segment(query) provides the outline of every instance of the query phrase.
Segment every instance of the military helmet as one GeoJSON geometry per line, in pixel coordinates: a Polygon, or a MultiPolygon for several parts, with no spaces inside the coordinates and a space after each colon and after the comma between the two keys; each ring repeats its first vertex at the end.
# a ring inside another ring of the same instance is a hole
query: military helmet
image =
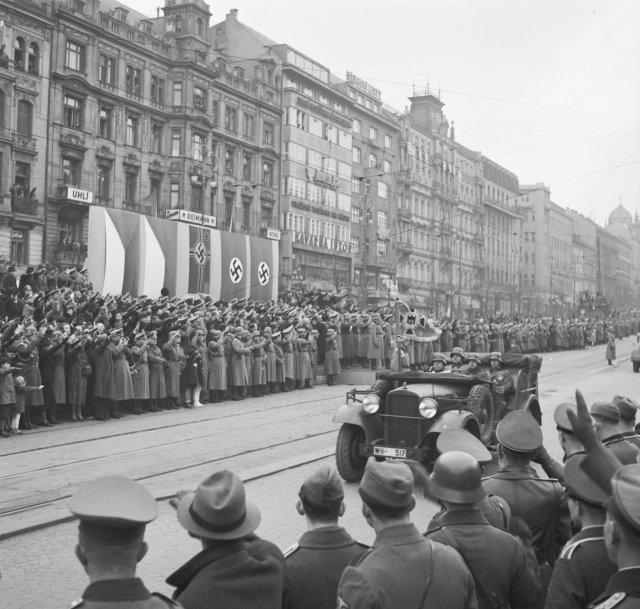
{"type": "Polygon", "coordinates": [[[489,360],[497,360],[502,363],[502,355],[501,353],[496,351],[497,352],[491,352],[489,356],[489,360]]]}
{"type": "Polygon", "coordinates": [[[436,498],[453,503],[474,503],[483,499],[487,495],[481,483],[482,474],[480,465],[471,455],[460,451],[452,451],[441,454],[436,461],[429,479],[429,493],[436,498]]]}
{"type": "Polygon", "coordinates": [[[476,361],[479,364],[481,364],[481,360],[479,354],[474,352],[469,352],[466,357],[468,362],[472,361],[476,361]]]}
{"type": "Polygon", "coordinates": [[[447,360],[444,354],[442,353],[434,353],[432,357],[432,362],[440,361],[441,362],[446,364],[447,360]]]}
{"type": "Polygon", "coordinates": [[[465,355],[464,350],[460,347],[454,347],[451,352],[449,357],[453,357],[453,355],[458,355],[462,357],[464,360],[465,355]]]}

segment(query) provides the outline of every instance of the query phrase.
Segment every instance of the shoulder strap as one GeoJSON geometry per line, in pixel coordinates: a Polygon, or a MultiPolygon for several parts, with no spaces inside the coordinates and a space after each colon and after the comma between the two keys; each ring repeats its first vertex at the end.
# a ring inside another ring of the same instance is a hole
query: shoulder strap
{"type": "Polygon", "coordinates": [[[160,600],[168,607],[172,609],[182,609],[182,605],[170,598],[161,593],[155,592],[151,594],[151,596],[160,600]]]}
{"type": "Polygon", "coordinates": [[[576,541],[572,543],[568,543],[563,549],[559,557],[560,558],[571,559],[575,551],[579,546],[588,542],[599,541],[603,541],[605,537],[591,537],[589,538],[584,538],[576,541]]]}
{"type": "Polygon", "coordinates": [[[417,609],[423,609],[426,599],[428,591],[431,581],[433,573],[434,557],[434,550],[433,545],[430,540],[426,540],[429,548],[429,558],[427,568],[428,570],[424,589],[423,594],[417,609]]]}
{"type": "Polygon", "coordinates": [[[603,601],[599,603],[590,605],[590,609],[612,609],[620,604],[626,598],[626,594],[622,592],[617,592],[603,601]]]}
{"type": "Polygon", "coordinates": [[[299,545],[298,543],[294,543],[283,552],[284,557],[286,558],[291,555],[297,550],[299,549],[299,545]]]}

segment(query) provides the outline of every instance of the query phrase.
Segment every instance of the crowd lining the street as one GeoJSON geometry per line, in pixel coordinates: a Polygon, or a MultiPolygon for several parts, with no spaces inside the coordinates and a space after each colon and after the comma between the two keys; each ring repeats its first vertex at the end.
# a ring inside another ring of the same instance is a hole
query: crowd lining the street
{"type": "Polygon", "coordinates": [[[0,436],[17,435],[36,426],[52,426],[64,418],[73,421],[100,420],[180,408],[200,408],[203,404],[310,388],[317,383],[319,369],[331,386],[345,367],[390,368],[396,341],[396,319],[400,319],[402,363],[413,369],[430,369],[435,353],[444,352],[447,357],[456,347],[464,352],[536,353],[565,349],[581,349],[606,342],[615,350],[615,338],[638,333],[639,318],[621,315],[607,320],[587,318],[497,318],[467,321],[427,320],[404,306],[400,315],[391,307],[360,309],[324,292],[311,292],[285,302],[260,303],[248,301],[214,302],[206,295],[177,299],[166,294],[158,298],[101,295],[93,291],[85,271],[41,265],[17,276],[15,267],[0,259],[0,317],[4,319],[0,332],[0,436]]]}

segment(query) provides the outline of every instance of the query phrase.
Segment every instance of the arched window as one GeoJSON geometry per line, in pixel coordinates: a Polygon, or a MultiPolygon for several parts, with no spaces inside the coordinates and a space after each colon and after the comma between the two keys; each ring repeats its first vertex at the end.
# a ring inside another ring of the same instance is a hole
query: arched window
{"type": "Polygon", "coordinates": [[[201,37],[203,36],[203,29],[204,31],[203,24],[203,20],[200,18],[198,18],[197,21],[197,35],[201,37]]]}
{"type": "Polygon", "coordinates": [[[17,37],[14,43],[14,65],[15,69],[19,70],[24,71],[24,62],[25,46],[25,42],[23,38],[17,37]]]}
{"type": "Polygon", "coordinates": [[[39,74],[39,48],[36,42],[32,42],[29,46],[28,50],[28,54],[27,69],[29,73],[34,74],[39,74]]]}
{"type": "Polygon", "coordinates": [[[30,136],[32,135],[32,129],[33,107],[30,102],[23,100],[19,100],[17,106],[17,130],[19,134],[30,136]]]}

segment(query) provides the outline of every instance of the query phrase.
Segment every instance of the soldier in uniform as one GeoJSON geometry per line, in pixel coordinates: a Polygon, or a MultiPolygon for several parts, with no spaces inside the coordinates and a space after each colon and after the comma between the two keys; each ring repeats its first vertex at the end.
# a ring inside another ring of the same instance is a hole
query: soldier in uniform
{"type": "Polygon", "coordinates": [[[211,339],[207,346],[207,354],[209,371],[207,388],[210,393],[212,402],[219,403],[224,400],[224,393],[227,389],[227,375],[225,354],[224,339],[223,333],[219,330],[213,330],[211,333],[211,339]]]}
{"type": "Polygon", "coordinates": [[[283,595],[283,609],[334,609],[336,605],[337,588],[342,573],[352,560],[357,559],[366,551],[367,547],[355,541],[338,522],[345,510],[343,485],[334,469],[324,466],[305,480],[300,489],[296,509],[300,515],[306,518],[309,530],[302,536],[298,542],[285,551],[286,562],[283,595]]]}
{"type": "Polygon", "coordinates": [[[367,462],[359,490],[363,515],[376,534],[374,546],[353,565],[346,568],[339,582],[337,608],[342,609],[387,609],[436,607],[440,609],[460,609],[477,607],[472,576],[458,553],[442,544],[425,539],[410,520],[410,513],[415,506],[413,473],[405,463],[379,462],[372,458],[367,462]]]}
{"type": "MultiPolygon", "coordinates": [[[[562,487],[556,479],[540,478],[529,462],[542,445],[542,433],[539,425],[529,413],[522,411],[515,411],[508,414],[497,426],[499,472],[483,480],[483,486],[488,493],[500,496],[509,504],[513,516],[522,518],[531,530],[533,544],[539,564],[553,566],[561,549],[571,535],[570,516],[562,487]]],[[[545,567],[545,572],[549,575],[549,568],[545,567]]]]}
{"type": "Polygon", "coordinates": [[[136,575],[137,563],[143,559],[147,551],[147,545],[144,539],[145,526],[157,517],[156,502],[149,492],[139,484],[129,479],[114,476],[97,479],[80,487],[70,500],[69,509],[80,520],[78,538],[75,554],[89,576],[90,583],[79,600],[71,604],[72,609],[162,609],[181,606],[157,593],[151,593],[136,575]]]}
{"type": "Polygon", "coordinates": [[[574,526],[579,530],[564,547],[555,565],[549,586],[545,609],[582,609],[602,594],[609,579],[618,568],[608,558],[604,540],[604,525],[606,517],[606,493],[586,475],[581,466],[585,458],[585,454],[575,454],[567,460],[565,467],[565,478],[566,492],[569,498],[568,502],[574,526]]]}
{"type": "Polygon", "coordinates": [[[604,446],[614,454],[621,464],[637,463],[640,456],[640,449],[636,446],[625,439],[620,430],[619,424],[620,420],[620,414],[618,408],[611,402],[595,402],[590,409],[590,413],[595,422],[595,429],[598,437],[604,446]]]}
{"type": "Polygon", "coordinates": [[[244,392],[247,385],[246,355],[251,353],[251,349],[245,346],[241,338],[243,331],[242,326],[237,326],[234,331],[234,336],[231,346],[231,390],[232,400],[237,401],[244,398],[244,392]]]}
{"type": "Polygon", "coordinates": [[[147,350],[147,358],[149,366],[149,386],[150,406],[149,410],[152,412],[158,412],[164,409],[164,405],[166,400],[166,391],[164,367],[167,362],[163,355],[162,351],[158,345],[158,336],[156,330],[152,330],[147,334],[149,343],[147,350]]]}
{"type": "Polygon", "coordinates": [[[630,464],[622,467],[614,474],[611,483],[611,496],[608,501],[607,519],[604,528],[605,542],[610,559],[616,563],[618,570],[610,579],[602,596],[591,605],[590,609],[640,609],[640,464],[630,464]]]}
{"type": "Polygon", "coordinates": [[[145,333],[142,331],[135,334],[134,339],[135,343],[131,350],[132,354],[133,368],[136,373],[131,375],[134,393],[133,408],[133,413],[139,415],[143,413],[143,407],[150,398],[150,385],[148,357],[148,352],[149,342],[145,333]]]}
{"type": "Polygon", "coordinates": [[[528,564],[525,548],[518,538],[505,531],[491,525],[480,508],[480,502],[488,497],[481,480],[481,466],[471,455],[458,451],[451,451],[443,454],[437,459],[429,479],[429,493],[441,501],[445,511],[437,526],[425,533],[425,538],[450,546],[459,552],[474,578],[479,609],[489,609],[506,606],[536,609],[541,592],[537,569],[528,564]]]}
{"type": "Polygon", "coordinates": [[[494,411],[494,416],[496,420],[500,419],[504,413],[507,407],[507,395],[514,391],[513,380],[509,371],[502,368],[502,354],[499,352],[492,352],[489,357],[490,364],[491,368],[490,377],[493,383],[494,411]]]}
{"type": "Polygon", "coordinates": [[[432,359],[432,364],[430,372],[441,373],[446,372],[447,360],[443,353],[434,353],[432,359]]]}
{"type": "Polygon", "coordinates": [[[460,347],[456,347],[450,352],[450,357],[452,362],[450,368],[452,372],[462,372],[466,371],[465,356],[463,349],[460,347]]]}
{"type": "Polygon", "coordinates": [[[612,398],[613,404],[617,407],[620,415],[619,430],[624,439],[640,449],[640,438],[635,429],[635,421],[638,408],[637,404],[629,398],[617,395],[612,398]]]}

